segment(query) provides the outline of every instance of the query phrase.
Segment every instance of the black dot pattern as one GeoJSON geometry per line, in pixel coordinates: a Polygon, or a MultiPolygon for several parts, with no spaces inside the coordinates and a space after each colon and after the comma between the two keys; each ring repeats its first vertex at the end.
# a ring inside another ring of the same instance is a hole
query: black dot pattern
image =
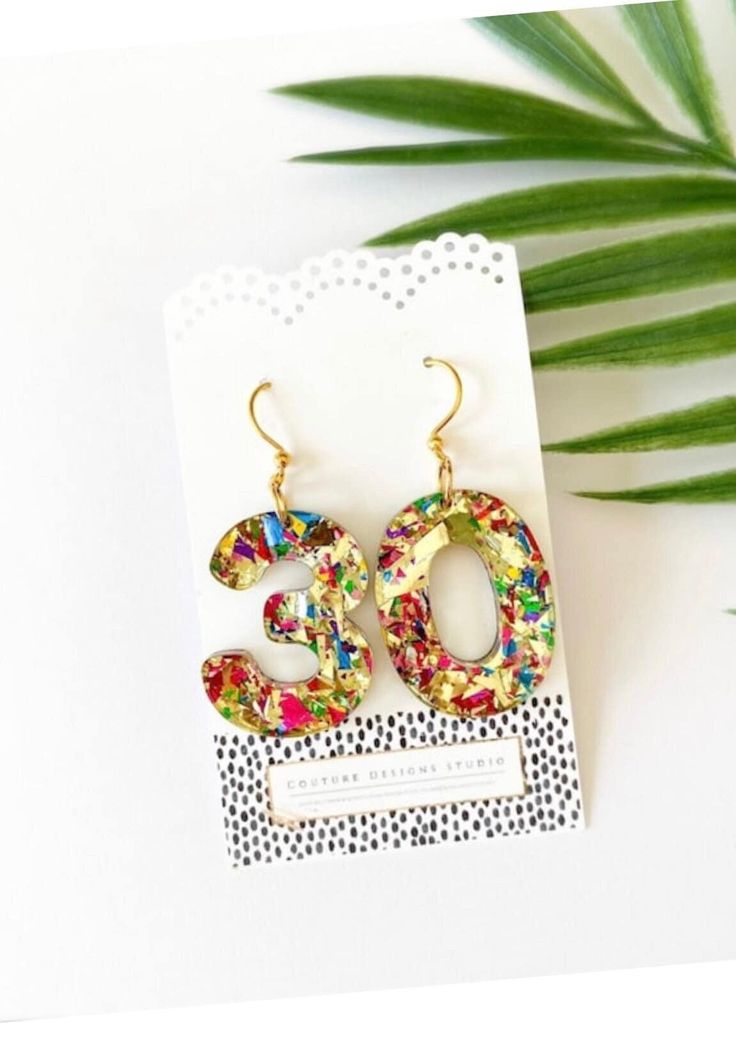
{"type": "Polygon", "coordinates": [[[582,809],[572,724],[562,696],[533,698],[515,710],[481,720],[460,719],[424,708],[373,718],[359,712],[333,731],[299,739],[266,738],[233,730],[214,736],[219,768],[228,852],[235,867],[262,862],[280,862],[337,854],[341,855],[510,835],[530,834],[582,827],[582,809]],[[271,821],[265,772],[268,764],[431,746],[452,746],[466,742],[520,736],[527,793],[519,797],[462,802],[397,811],[316,819],[292,828],[271,821]]]}

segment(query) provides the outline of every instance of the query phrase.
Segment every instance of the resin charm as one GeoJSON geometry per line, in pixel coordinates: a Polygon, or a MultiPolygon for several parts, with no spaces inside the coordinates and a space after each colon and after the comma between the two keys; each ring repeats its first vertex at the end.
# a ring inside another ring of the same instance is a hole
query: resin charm
{"type": "Polygon", "coordinates": [[[286,511],[282,520],[276,512],[259,514],[237,524],[219,541],[209,564],[213,577],[230,589],[245,590],[256,584],[270,565],[282,560],[301,561],[311,569],[315,579],[309,589],[274,593],[264,606],[264,628],[272,641],[306,646],[317,656],[317,671],[311,679],[293,684],[278,682],[266,677],[250,654],[240,649],[211,655],[201,666],[205,691],[216,709],[233,724],[264,735],[299,736],[327,729],[340,723],[362,700],[371,681],[372,654],[362,630],[345,616],[362,600],[368,581],[367,566],[357,541],[345,530],[326,517],[302,511],[286,511]]]}
{"type": "Polygon", "coordinates": [[[507,504],[494,496],[467,490],[453,490],[447,497],[440,492],[416,500],[393,518],[379,547],[376,595],[382,631],[392,662],[405,684],[420,699],[437,710],[464,717],[481,717],[508,710],[523,702],[546,673],[552,657],[555,621],[549,574],[532,533],[519,515],[507,504]],[[473,547],[485,564],[495,592],[498,625],[495,644],[486,657],[472,662],[456,659],[443,648],[432,615],[429,593],[430,568],[434,556],[445,546],[452,543],[473,547]]]}

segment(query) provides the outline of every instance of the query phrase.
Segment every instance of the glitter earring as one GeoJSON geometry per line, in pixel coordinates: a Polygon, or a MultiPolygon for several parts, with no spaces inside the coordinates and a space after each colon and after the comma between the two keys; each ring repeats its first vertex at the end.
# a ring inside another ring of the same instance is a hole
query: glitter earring
{"type": "Polygon", "coordinates": [[[292,456],[260,426],[255,413],[255,400],[271,383],[262,382],[249,399],[249,415],[258,434],[275,449],[276,472],[269,482],[277,509],[246,518],[228,531],[216,545],[209,566],[214,578],[230,589],[245,590],[254,586],[272,564],[284,560],[303,562],[311,569],[315,580],[307,590],[277,592],[269,597],[264,608],[264,627],[268,638],[276,642],[307,646],[317,657],[317,671],[311,679],[291,684],[275,681],[264,674],[253,657],[244,650],[220,652],[208,657],[201,667],[206,694],[220,714],[235,725],[264,735],[299,736],[321,731],[337,725],[359,704],[368,689],[372,671],[372,653],[362,630],[345,616],[362,600],[368,581],[368,568],[358,542],[339,524],[319,514],[288,509],[282,492],[285,473],[292,456]]]}
{"type": "Polygon", "coordinates": [[[442,359],[424,358],[425,367],[442,366],[455,378],[455,400],[449,413],[434,427],[427,444],[439,463],[439,490],[408,505],[391,520],[379,549],[375,588],[382,634],[394,667],[410,690],[430,707],[461,717],[482,717],[514,708],[524,701],[544,676],[550,664],[554,642],[555,619],[549,575],[534,536],[519,514],[500,498],[478,491],[454,488],[452,461],[444,450],[441,434],[462,405],[462,380],[454,366],[442,359]],[[496,604],[497,636],[487,656],[475,661],[458,660],[443,648],[431,610],[429,582],[431,564],[438,551],[451,543],[467,545],[476,551],[488,572],[496,604]]]}

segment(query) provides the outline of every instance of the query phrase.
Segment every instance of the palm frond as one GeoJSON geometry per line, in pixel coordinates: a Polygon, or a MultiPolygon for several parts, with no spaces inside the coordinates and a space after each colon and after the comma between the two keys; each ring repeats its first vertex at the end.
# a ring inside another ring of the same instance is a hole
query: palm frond
{"type": "Polygon", "coordinates": [[[736,441],[736,397],[729,396],[696,404],[683,409],[655,415],[629,422],[589,434],[545,445],[542,450],[551,452],[586,453],[635,452],[719,445],[736,441]]]}
{"type": "Polygon", "coordinates": [[[599,52],[558,11],[492,16],[472,19],[471,24],[511,46],[526,60],[578,92],[624,115],[638,124],[656,124],[653,118],[641,105],[599,52]]]}
{"type": "Polygon", "coordinates": [[[594,367],[617,367],[626,368],[650,365],[674,365],[736,354],[736,302],[712,306],[703,310],[680,316],[666,318],[583,337],[532,351],[532,363],[535,369],[570,369],[594,367]]]}
{"type": "MultiPolygon", "coordinates": [[[[713,83],[686,0],[670,0],[622,8],[626,22],[655,71],[702,134],[697,138],[662,126],[594,47],[562,14],[551,12],[474,19],[474,26],[504,42],[544,72],[615,116],[609,117],[541,96],[497,85],[444,77],[376,76],[331,79],[284,86],[275,92],[325,105],[402,122],[468,133],[476,138],[363,147],[298,155],[294,161],[329,164],[415,166],[496,163],[518,160],[604,161],[691,169],[716,166],[732,173],[736,166],[713,83]]],[[[669,173],[618,179],[577,180],[489,196],[411,221],[369,240],[372,245],[402,244],[435,237],[444,231],[478,232],[493,238],[624,226],[665,219],[736,212],[736,180],[705,175],[669,173]]],[[[707,286],[736,279],[736,221],[730,219],[718,224],[607,244],[521,271],[527,312],[537,313],[707,286]]],[[[534,368],[630,367],[644,365],[672,365],[736,353],[736,302],[726,302],[695,312],[624,327],[544,347],[532,353],[534,368]]],[[[712,445],[736,440],[736,397],[729,396],[550,444],[546,450],[587,453],[712,445]]],[[[736,468],[706,475],[616,491],[578,493],[584,497],[645,503],[704,503],[736,501],[736,468]]]]}
{"type": "Polygon", "coordinates": [[[663,503],[680,503],[684,504],[736,502],[736,469],[731,469],[726,471],[673,481],[663,482],[648,486],[616,491],[584,491],[575,493],[578,497],[609,501],[622,501],[648,504],[663,503]]]}
{"type": "Polygon", "coordinates": [[[366,246],[399,245],[436,237],[445,231],[474,232],[496,239],[516,237],[532,234],[611,227],[686,215],[732,212],[736,209],[736,180],[702,175],[663,175],[665,176],[585,180],[537,186],[468,202],[415,220],[366,240],[366,246]]]}
{"type": "Polygon", "coordinates": [[[719,165],[714,159],[647,143],[616,139],[606,136],[588,136],[581,138],[529,135],[483,139],[412,143],[309,153],[292,157],[292,162],[359,165],[392,165],[407,166],[448,165],[533,160],[605,161],[617,163],[663,165],[687,167],[714,167],[719,165]]]}
{"type": "Polygon", "coordinates": [[[377,75],[323,80],[288,85],[273,89],[275,93],[365,114],[424,125],[487,134],[529,134],[547,136],[598,136],[629,137],[633,127],[530,93],[480,82],[438,77],[377,75]]]}
{"type": "Polygon", "coordinates": [[[685,113],[689,115],[712,144],[725,151],[731,150],[726,126],[718,103],[714,84],[709,72],[688,6],[683,0],[664,0],[660,2],[627,5],[620,8],[623,16],[655,70],[671,90],[685,113]]]}
{"type": "Polygon", "coordinates": [[[522,283],[527,311],[533,313],[623,299],[711,284],[736,278],[736,224],[697,228],[601,247],[545,263],[522,272],[522,283]]]}

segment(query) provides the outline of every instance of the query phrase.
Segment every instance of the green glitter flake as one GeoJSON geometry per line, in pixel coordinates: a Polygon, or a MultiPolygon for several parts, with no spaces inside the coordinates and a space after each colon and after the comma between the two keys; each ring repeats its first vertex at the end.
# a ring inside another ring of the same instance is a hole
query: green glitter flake
{"type": "Polygon", "coordinates": [[[524,608],[525,612],[541,613],[544,608],[544,604],[540,602],[539,598],[535,595],[529,594],[519,590],[518,594],[521,602],[524,608]]]}

